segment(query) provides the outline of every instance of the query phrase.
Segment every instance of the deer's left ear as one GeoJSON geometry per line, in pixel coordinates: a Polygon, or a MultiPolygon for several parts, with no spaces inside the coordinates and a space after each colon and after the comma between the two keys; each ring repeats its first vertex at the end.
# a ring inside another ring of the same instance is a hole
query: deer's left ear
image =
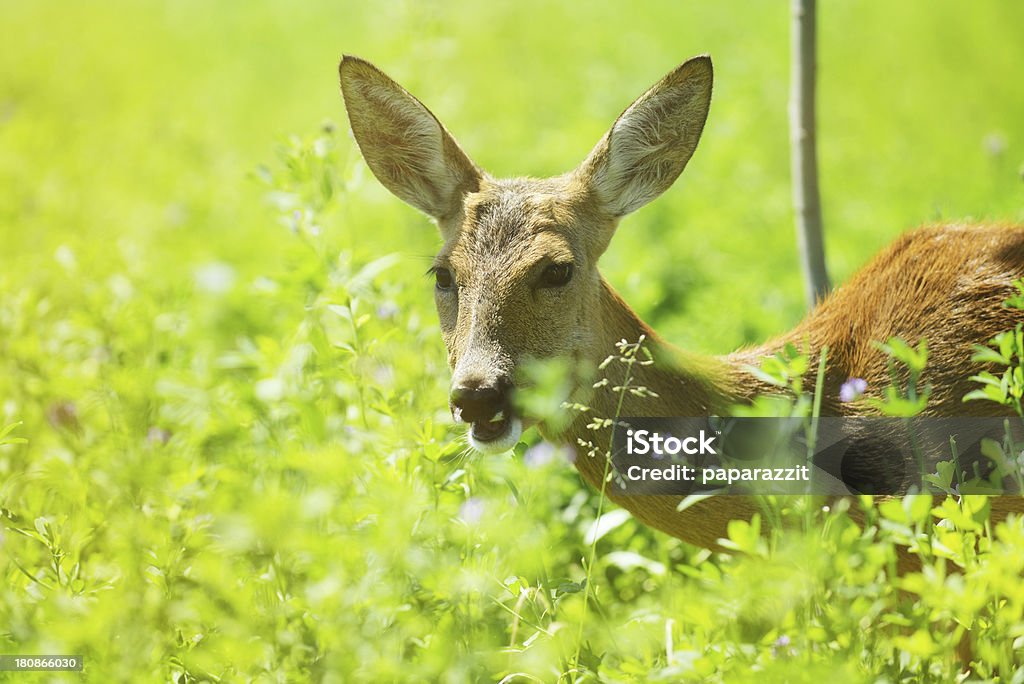
{"type": "Polygon", "coordinates": [[[450,216],[458,210],[464,195],[478,188],[482,174],[436,117],[416,98],[370,63],[358,58],[346,55],[339,66],[340,82],[353,133],[366,162],[380,182],[402,200],[439,220],[450,216]]]}
{"type": "Polygon", "coordinates": [[[591,190],[603,210],[615,218],[634,211],[663,193],[677,179],[695,150],[708,114],[712,92],[713,72],[711,58],[705,55],[686,61],[653,86],[624,111],[575,173],[580,181],[591,190]]]}

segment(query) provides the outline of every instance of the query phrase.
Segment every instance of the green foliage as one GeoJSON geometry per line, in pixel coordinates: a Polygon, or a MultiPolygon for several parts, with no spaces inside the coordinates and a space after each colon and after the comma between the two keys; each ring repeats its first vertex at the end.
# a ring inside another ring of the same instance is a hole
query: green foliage
{"type": "MultiPolygon", "coordinates": [[[[747,366],[746,371],[763,382],[786,392],[785,396],[768,393],[758,396],[751,406],[735,406],[733,413],[740,416],[787,416],[807,418],[820,407],[820,395],[821,381],[817,383],[815,395],[809,395],[804,391],[803,380],[812,363],[806,343],[803,350],[799,350],[794,344],[789,343],[779,352],[763,359],[759,367],[747,366]]],[[[823,369],[827,354],[827,348],[820,356],[819,366],[823,369]]]]}
{"type": "Polygon", "coordinates": [[[1017,288],[1018,292],[1004,301],[1003,306],[1006,308],[1011,308],[1019,310],[1024,310],[1024,279],[1018,279],[1012,284],[1017,288]]]}
{"type": "Polygon", "coordinates": [[[584,382],[589,374],[586,369],[577,368],[567,359],[555,358],[542,360],[530,359],[521,364],[519,371],[523,376],[520,386],[531,387],[530,391],[518,393],[514,397],[517,409],[524,417],[538,421],[552,431],[557,432],[565,428],[574,416],[569,405],[570,394],[576,381],[584,382]]]}
{"type": "MultiPolygon", "coordinates": [[[[989,437],[981,441],[981,453],[992,461],[993,466],[986,475],[968,471],[959,462],[956,435],[949,435],[950,460],[937,462],[933,473],[926,465],[923,449],[919,443],[914,424],[910,419],[924,413],[931,390],[930,386],[920,384],[928,359],[926,340],[922,339],[915,349],[899,338],[890,338],[889,343],[877,345],[888,355],[891,384],[884,389],[881,398],[868,398],[867,403],[882,414],[905,418],[911,447],[917,461],[922,482],[950,495],[980,494],[997,495],[1007,491],[1006,477],[1015,485],[1014,491],[1024,491],[1024,460],[1015,456],[1023,445],[1016,443],[1008,422],[1004,423],[1004,439],[1002,445],[989,437]]],[[[972,358],[978,360],[977,352],[972,358]]],[[[963,398],[968,400],[972,393],[963,398]]]]}
{"type": "MultiPolygon", "coordinates": [[[[0,69],[0,653],[83,653],[87,671],[67,681],[816,681],[952,681],[961,669],[951,656],[967,628],[982,678],[1020,679],[1024,628],[1024,530],[1019,519],[992,526],[985,498],[946,498],[924,513],[919,502],[867,506],[865,526],[854,525],[843,502],[775,501],[757,522],[732,525],[733,554],[696,549],[653,532],[583,487],[562,453],[530,438],[512,457],[483,459],[469,453],[445,406],[448,374],[425,271],[439,243],[433,226],[378,187],[345,132],[334,67],[342,50],[373,58],[430,105],[482,166],[500,175],[560,173],[582,158],[631,98],[686,56],[709,50],[716,60],[716,98],[703,141],[679,186],[623,224],[603,262],[606,277],[667,338],[699,351],[721,352],[787,328],[802,315],[802,294],[793,256],[785,134],[787,26],[785,4],[653,2],[641,11],[626,3],[223,3],[60,2],[4,3],[5,51],[0,69]],[[896,577],[896,554],[905,543],[924,561],[921,572],[896,577]],[[266,164],[276,135],[311,131],[282,140],[277,160],[266,164]]],[[[821,161],[831,266],[840,280],[904,227],[934,219],[993,216],[1018,220],[1024,90],[1004,87],[1020,69],[1022,8],[1010,2],[970,8],[947,0],[935,3],[833,4],[822,15],[821,161]]],[[[558,369],[544,376],[545,413],[561,400],[558,369]]],[[[793,356],[779,360],[780,382],[796,378],[793,356]]]]}
{"type": "MultiPolygon", "coordinates": [[[[989,371],[983,371],[970,378],[982,384],[982,388],[970,392],[963,397],[963,401],[985,400],[1012,407],[1018,416],[1024,417],[1021,399],[1024,394],[1024,323],[1018,323],[1013,330],[1001,332],[990,341],[989,346],[975,345],[975,352],[972,356],[972,361],[987,364],[1006,367],[999,377],[989,371]]],[[[1024,311],[1024,278],[1014,283],[1020,293],[1012,296],[1003,303],[1005,307],[1024,311]]]]}
{"type": "Polygon", "coordinates": [[[14,431],[21,423],[14,423],[0,429],[0,447],[7,445],[22,444],[27,443],[27,439],[11,436],[14,431]]]}
{"type": "Polygon", "coordinates": [[[764,359],[760,367],[752,367],[748,369],[754,376],[773,386],[790,389],[796,395],[801,395],[803,378],[809,368],[809,363],[806,349],[801,353],[793,343],[788,343],[781,352],[764,359]]]}
{"type": "Polygon", "coordinates": [[[877,343],[878,348],[887,354],[891,383],[884,390],[881,398],[872,397],[867,400],[869,405],[884,415],[907,418],[919,415],[925,410],[932,389],[926,385],[922,386],[920,381],[927,362],[927,344],[925,339],[921,339],[915,348],[898,338],[892,337],[885,343],[877,343]]]}

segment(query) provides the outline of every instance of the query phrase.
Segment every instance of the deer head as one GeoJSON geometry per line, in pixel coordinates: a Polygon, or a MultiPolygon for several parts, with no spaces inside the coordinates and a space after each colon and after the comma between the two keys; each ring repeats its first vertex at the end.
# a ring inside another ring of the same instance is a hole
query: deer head
{"type": "Polygon", "coordinates": [[[629,105],[576,170],[550,179],[495,179],[475,165],[449,132],[420,101],[368,62],[346,55],[339,66],[341,87],[353,134],[370,169],[386,188],[436,221],[444,243],[431,269],[436,281],[434,297],[453,375],[449,400],[454,418],[470,424],[470,443],[485,454],[507,450],[518,441],[524,425],[511,409],[510,395],[522,381],[517,370],[525,360],[564,357],[602,359],[611,348],[609,322],[601,302],[609,293],[596,267],[621,218],[657,197],[675,182],[695,150],[708,113],[712,87],[712,65],[709,56],[696,57],[680,65],[629,105]]]}

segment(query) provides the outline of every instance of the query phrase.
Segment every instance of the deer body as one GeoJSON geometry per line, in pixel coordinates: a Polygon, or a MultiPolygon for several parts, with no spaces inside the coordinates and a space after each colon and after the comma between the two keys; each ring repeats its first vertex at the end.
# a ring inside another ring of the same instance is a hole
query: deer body
{"type": "MultiPolygon", "coordinates": [[[[744,368],[780,351],[786,343],[809,343],[813,364],[804,386],[813,387],[819,350],[828,346],[822,408],[823,415],[855,414],[863,410],[863,404],[844,404],[838,400],[840,384],[852,376],[866,379],[870,394],[890,384],[886,357],[871,341],[897,336],[914,341],[928,332],[930,361],[923,378],[934,388],[927,412],[937,416],[998,415],[998,407],[988,402],[962,402],[962,396],[978,386],[968,378],[981,369],[970,361],[971,344],[982,344],[1020,321],[1020,312],[1000,306],[1016,290],[1010,282],[1024,276],[1024,229],[1005,226],[936,226],[907,233],[832,294],[794,330],[759,347],[709,359],[685,355],[660,339],[606,284],[607,320],[616,322],[593,351],[595,361],[605,358],[617,339],[636,340],[645,335],[657,363],[652,366],[633,366],[633,384],[647,387],[659,396],[645,399],[626,394],[620,414],[626,416],[694,416],[727,413],[730,407],[776,389],[758,380],[744,368]]],[[[725,535],[729,519],[748,518],[759,509],[753,501],[739,497],[711,497],[679,514],[679,497],[661,496],[620,497],[610,488],[607,494],[644,523],[689,542],[710,547],[725,535]]],[[[575,466],[592,486],[601,487],[605,460],[580,455],[575,466]]],[[[1011,511],[1024,512],[1024,501],[1019,496],[993,499],[993,513],[998,519],[1011,511]]],[[[615,395],[595,393],[590,399],[595,415],[616,415],[615,395]]],[[[595,439],[584,417],[570,427],[569,441],[595,439]]]]}
{"type": "MultiPolygon", "coordinates": [[[[971,348],[1016,325],[1020,313],[1000,306],[1014,291],[1011,281],[1024,276],[1024,227],[936,225],[905,234],[829,297],[794,330],[763,345],[717,358],[684,353],[661,340],[600,277],[596,262],[607,246],[621,217],[657,197],[675,181],[694,151],[708,113],[712,81],[711,59],[699,56],[679,66],[627,108],[578,169],[553,179],[494,179],[474,165],[439,121],[416,99],[373,66],[357,58],[345,57],[340,67],[342,89],[354,136],[372,172],[396,195],[434,218],[445,242],[434,263],[436,304],[453,374],[450,404],[454,418],[470,424],[470,443],[482,453],[496,453],[512,448],[525,426],[509,400],[521,378],[517,370],[525,360],[563,356],[598,364],[623,340],[634,342],[644,336],[656,363],[635,367],[632,383],[651,389],[656,396],[625,395],[621,408],[610,394],[578,388],[597,416],[718,416],[770,389],[743,369],[791,343],[809,346],[814,369],[821,349],[828,348],[822,413],[836,415],[861,411],[858,405],[838,402],[838,388],[849,377],[865,378],[870,391],[879,391],[890,382],[885,355],[872,344],[896,335],[912,343],[926,337],[929,343],[929,366],[923,379],[934,387],[928,411],[937,415],[991,414],[1000,408],[988,402],[962,403],[962,396],[974,388],[968,378],[982,369],[970,362],[971,348]]],[[[714,547],[731,519],[749,517],[757,510],[754,500],[735,496],[711,497],[680,513],[678,496],[625,496],[609,495],[644,523],[692,543],[714,547]]],[[[544,436],[569,444],[596,439],[584,414],[560,434],[544,436]]],[[[585,479],[600,489],[606,462],[580,454],[574,462],[585,479]]],[[[1009,510],[1024,511],[1024,498],[1002,496],[993,507],[998,517],[1009,510]]]]}

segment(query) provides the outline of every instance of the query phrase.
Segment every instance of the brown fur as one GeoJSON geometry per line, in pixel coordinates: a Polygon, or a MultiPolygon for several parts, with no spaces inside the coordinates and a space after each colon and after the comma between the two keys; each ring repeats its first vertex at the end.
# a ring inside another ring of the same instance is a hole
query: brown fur
{"type": "MultiPolygon", "coordinates": [[[[658,363],[638,369],[633,382],[655,391],[657,398],[626,397],[622,416],[694,416],[726,413],[730,407],[771,389],[743,369],[791,342],[810,345],[813,369],[822,348],[828,347],[823,411],[832,415],[859,412],[861,405],[838,402],[839,385],[850,377],[862,377],[874,393],[890,383],[886,359],[873,343],[896,335],[911,343],[927,337],[930,359],[924,378],[934,389],[928,411],[936,415],[981,415],[1001,412],[993,403],[960,401],[974,385],[968,377],[982,369],[970,362],[971,347],[1020,322],[1020,312],[1000,306],[1013,291],[1012,280],[1024,276],[1024,227],[935,225],[902,236],[823,302],[794,330],[759,347],[711,358],[687,354],[662,341],[601,278],[596,265],[622,216],[667,190],[690,159],[707,116],[712,81],[711,60],[702,56],[686,62],[656,84],[624,112],[577,170],[556,178],[497,180],[478,169],[431,112],[369,63],[346,56],[340,67],[342,88],[355,137],[371,169],[386,187],[435,218],[445,242],[434,263],[450,271],[458,287],[435,295],[454,380],[484,384],[513,379],[523,359],[563,356],[599,363],[620,339],[634,342],[644,335],[658,363]],[[575,276],[562,288],[542,288],[537,283],[545,265],[572,262],[575,276]]],[[[731,519],[748,518],[757,511],[756,500],[731,496],[711,497],[679,513],[677,496],[622,497],[610,490],[610,497],[646,524],[694,544],[715,547],[731,519]]],[[[582,416],[563,434],[546,436],[574,445],[578,440],[606,440],[585,427],[588,417],[582,416]]],[[[600,488],[605,462],[580,454],[575,464],[589,484],[600,488]]],[[[597,415],[613,416],[618,408],[609,394],[580,390],[597,415]]],[[[1010,496],[993,499],[993,518],[1024,511],[1024,498],[1010,496]]]]}
{"type": "MultiPolygon", "coordinates": [[[[711,359],[687,357],[661,339],[637,317],[609,286],[604,285],[604,317],[608,327],[592,358],[603,358],[617,339],[636,340],[645,335],[659,363],[647,368],[635,367],[634,384],[646,386],[659,395],[657,399],[628,398],[621,415],[656,416],[687,416],[725,413],[730,406],[766,392],[778,391],[756,380],[743,368],[779,351],[788,341],[799,345],[809,340],[814,370],[821,347],[828,345],[823,411],[826,416],[860,413],[863,405],[838,402],[839,387],[849,377],[863,377],[874,393],[890,383],[885,355],[871,342],[895,336],[914,341],[923,336],[929,339],[929,363],[922,379],[934,387],[927,413],[946,416],[995,415],[1007,413],[990,402],[962,402],[962,396],[978,386],[968,378],[982,369],[970,361],[972,344],[983,344],[1000,331],[1012,328],[1022,317],[1020,312],[1000,306],[1014,291],[1011,281],[1024,276],[1024,229],[998,226],[949,226],[925,228],[906,234],[832,294],[794,330],[762,346],[711,359]],[[964,277],[962,268],[966,266],[975,277],[964,277]]],[[[611,490],[609,496],[646,524],[694,544],[713,547],[724,536],[729,520],[752,515],[757,509],[755,501],[736,497],[712,497],[678,514],[678,497],[619,497],[611,490]]],[[[1024,512],[1024,499],[1017,496],[993,498],[993,520],[1001,520],[1010,512],[1024,512]]],[[[604,470],[604,460],[581,457],[575,464],[589,482],[599,488],[604,470]]],[[[595,394],[591,401],[597,415],[614,415],[613,396],[595,394]]],[[[573,426],[573,436],[594,440],[583,419],[573,426]]],[[[813,369],[804,386],[814,386],[813,369]]]]}

